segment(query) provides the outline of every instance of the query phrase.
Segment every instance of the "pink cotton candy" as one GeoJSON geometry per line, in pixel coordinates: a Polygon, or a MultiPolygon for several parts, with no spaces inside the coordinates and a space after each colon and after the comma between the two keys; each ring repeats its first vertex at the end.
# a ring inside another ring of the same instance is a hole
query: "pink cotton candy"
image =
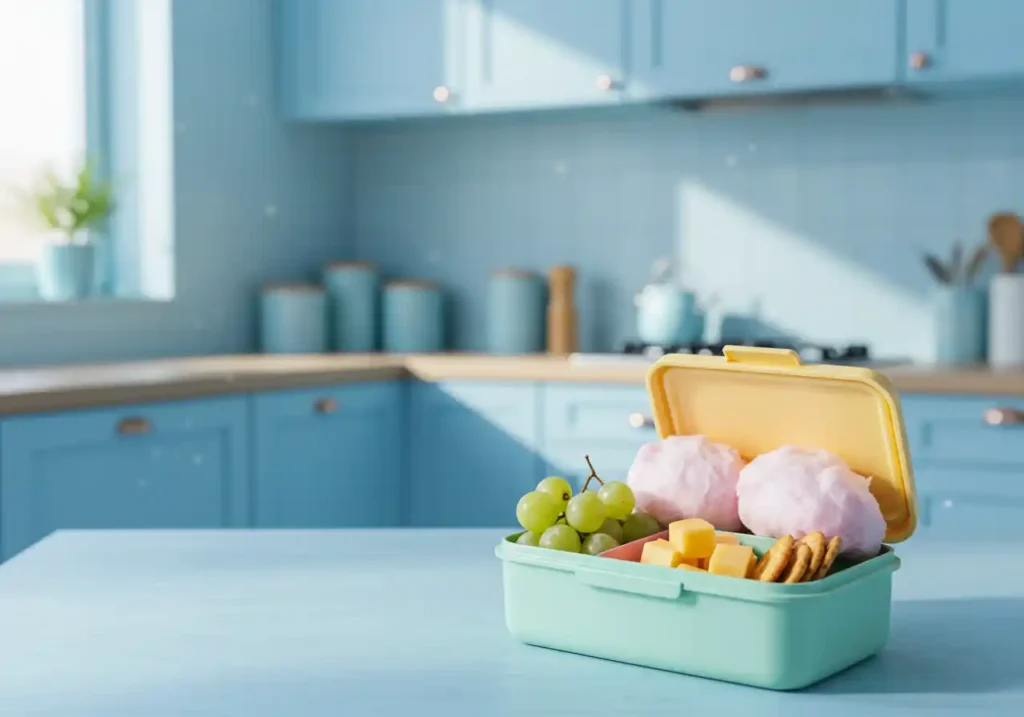
{"type": "Polygon", "coordinates": [[[711,523],[719,530],[736,531],[741,529],[737,503],[736,486],[740,471],[744,464],[737,452],[728,446],[711,442],[705,436],[674,436],[642,446],[636,455],[626,481],[635,494],[637,508],[653,515],[663,526],[676,520],[687,518],[701,518],[711,523]]]}
{"type": "Polygon", "coordinates": [[[827,451],[814,451],[786,446],[754,458],[741,472],[737,488],[740,519],[754,534],[778,537],[788,534],[798,538],[810,532],[820,531],[828,538],[835,536],[841,537],[843,554],[859,557],[871,557],[878,554],[886,529],[886,524],[877,501],[869,490],[869,480],[855,473],[837,456],[827,451]]]}

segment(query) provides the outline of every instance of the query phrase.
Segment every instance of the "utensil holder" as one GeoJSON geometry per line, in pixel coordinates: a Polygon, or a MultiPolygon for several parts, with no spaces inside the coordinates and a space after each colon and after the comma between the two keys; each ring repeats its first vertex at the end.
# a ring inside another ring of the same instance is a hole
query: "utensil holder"
{"type": "Polygon", "coordinates": [[[954,286],[943,286],[938,288],[934,296],[934,310],[936,345],[936,359],[938,363],[950,365],[976,363],[984,360],[986,344],[985,338],[987,298],[984,291],[970,287],[954,286]]]}
{"type": "Polygon", "coordinates": [[[324,267],[324,281],[329,297],[328,307],[333,350],[341,352],[371,352],[377,349],[379,316],[379,283],[377,271],[373,265],[366,262],[335,262],[324,267]]]}
{"type": "Polygon", "coordinates": [[[264,288],[261,298],[260,324],[261,348],[264,353],[277,354],[299,354],[324,353],[328,348],[326,298],[324,289],[317,285],[297,283],[271,285],[264,288]]]}
{"type": "Polygon", "coordinates": [[[996,367],[1024,366],[1024,274],[1012,273],[1002,273],[993,276],[989,289],[988,354],[989,363],[996,367]]]}
{"type": "Polygon", "coordinates": [[[543,352],[545,347],[546,284],[542,276],[529,272],[511,269],[499,271],[492,275],[489,286],[487,344],[489,353],[511,355],[543,352]]]}
{"type": "Polygon", "coordinates": [[[439,287],[427,281],[402,280],[389,282],[385,287],[383,294],[383,349],[392,353],[422,353],[441,352],[444,347],[443,295],[439,287]]]}

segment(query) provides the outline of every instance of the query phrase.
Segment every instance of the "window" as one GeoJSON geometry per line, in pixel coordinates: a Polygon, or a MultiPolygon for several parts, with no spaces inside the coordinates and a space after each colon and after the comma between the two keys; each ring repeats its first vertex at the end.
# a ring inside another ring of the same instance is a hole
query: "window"
{"type": "Polygon", "coordinates": [[[17,195],[50,168],[64,175],[74,171],[86,154],[85,27],[83,0],[0,0],[0,96],[4,99],[0,115],[0,261],[3,283],[19,290],[32,289],[32,267],[45,227],[41,227],[17,195]]]}
{"type": "Polygon", "coordinates": [[[101,169],[115,181],[118,207],[107,236],[100,238],[99,294],[121,298],[168,299],[173,297],[173,141],[171,35],[171,0],[0,0],[0,241],[0,300],[35,298],[34,261],[46,231],[17,197],[17,191],[27,189],[50,168],[70,178],[86,159],[98,161],[101,169]]]}

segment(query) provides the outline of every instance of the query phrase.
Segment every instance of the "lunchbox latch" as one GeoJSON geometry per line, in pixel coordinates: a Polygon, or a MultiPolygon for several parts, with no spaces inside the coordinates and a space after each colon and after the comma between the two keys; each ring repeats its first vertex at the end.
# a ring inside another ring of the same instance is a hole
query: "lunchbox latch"
{"type": "Polygon", "coordinates": [[[796,367],[801,365],[800,355],[794,350],[789,349],[766,348],[745,346],[725,346],[722,351],[727,363],[739,363],[769,366],[790,367],[796,367]]]}

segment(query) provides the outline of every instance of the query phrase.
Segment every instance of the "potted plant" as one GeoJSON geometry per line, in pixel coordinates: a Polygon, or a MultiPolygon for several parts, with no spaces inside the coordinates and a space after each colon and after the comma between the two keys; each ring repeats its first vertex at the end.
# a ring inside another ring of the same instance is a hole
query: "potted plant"
{"type": "Polygon", "coordinates": [[[43,182],[30,195],[31,206],[50,231],[37,261],[37,276],[40,295],[46,300],[70,300],[88,297],[93,291],[96,260],[95,233],[103,227],[114,210],[113,188],[109,183],[97,179],[91,165],[86,163],[70,182],[64,182],[53,172],[48,173],[43,182]]]}
{"type": "Polygon", "coordinates": [[[950,364],[976,363],[983,360],[985,351],[986,294],[974,285],[990,249],[987,244],[980,244],[973,252],[969,260],[965,262],[962,245],[958,242],[954,244],[950,260],[945,262],[930,254],[925,254],[924,262],[939,285],[935,293],[935,333],[937,341],[936,357],[939,363],[950,364]]]}

